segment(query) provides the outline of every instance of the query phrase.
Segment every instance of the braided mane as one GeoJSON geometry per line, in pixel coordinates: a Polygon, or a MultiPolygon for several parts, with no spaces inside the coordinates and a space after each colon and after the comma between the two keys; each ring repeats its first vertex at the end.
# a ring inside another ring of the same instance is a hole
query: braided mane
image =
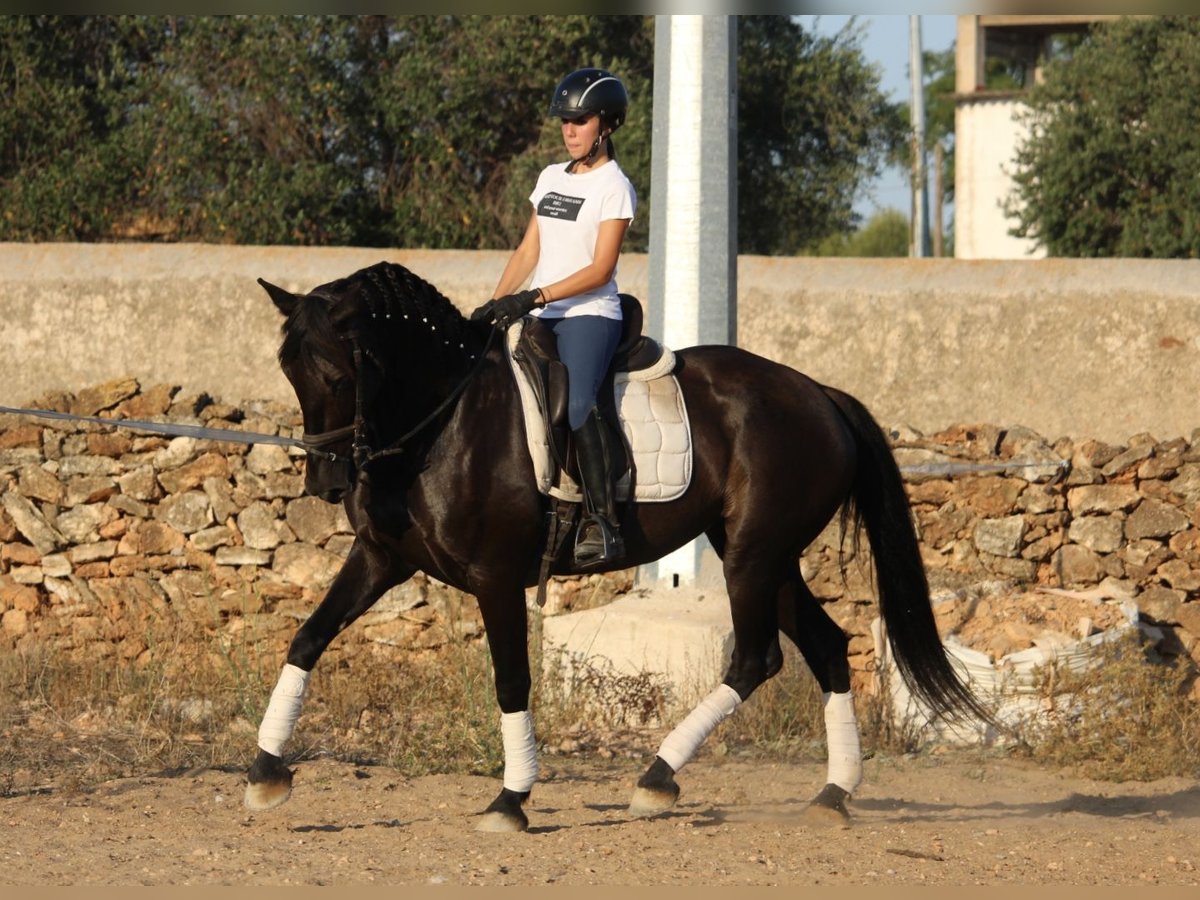
{"type": "Polygon", "coordinates": [[[480,328],[472,325],[438,289],[403,266],[392,262],[381,262],[315,288],[308,295],[326,303],[302,303],[285,327],[285,339],[280,351],[280,359],[321,347],[333,353],[341,330],[354,330],[364,350],[369,350],[380,363],[389,364],[400,354],[407,365],[426,364],[457,369],[479,354],[483,341],[480,328]]]}

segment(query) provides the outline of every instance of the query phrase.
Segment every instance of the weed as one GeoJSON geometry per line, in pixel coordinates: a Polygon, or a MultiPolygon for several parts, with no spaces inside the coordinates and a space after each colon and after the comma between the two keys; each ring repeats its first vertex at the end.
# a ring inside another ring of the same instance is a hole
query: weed
{"type": "Polygon", "coordinates": [[[1187,697],[1187,687],[1194,674],[1186,659],[1159,656],[1142,645],[1136,633],[1102,646],[1095,666],[1078,674],[1054,665],[1039,670],[1042,707],[1038,713],[1025,716],[1016,727],[1019,750],[1036,761],[1063,767],[1075,767],[1086,776],[1112,781],[1147,780],[1170,775],[1196,776],[1200,771],[1200,708],[1187,697]]]}

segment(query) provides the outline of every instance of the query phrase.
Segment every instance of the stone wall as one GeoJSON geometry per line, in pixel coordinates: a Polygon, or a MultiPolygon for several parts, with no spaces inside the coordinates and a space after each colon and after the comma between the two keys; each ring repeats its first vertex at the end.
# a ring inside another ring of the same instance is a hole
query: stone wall
{"type": "MultiPolygon", "coordinates": [[[[1195,386],[1200,383],[1200,260],[1086,259],[1007,260],[798,258],[740,256],[737,269],[737,344],[861,398],[881,422],[904,423],[929,433],[962,422],[1020,423],[1050,437],[1086,435],[1112,443],[1147,430],[1165,440],[1196,429],[1195,386]]],[[[15,407],[20,399],[52,389],[72,390],[132,374],[147,384],[168,383],[225,397],[291,400],[291,392],[275,361],[281,318],[256,281],[259,276],[291,290],[306,291],[385,259],[405,265],[467,311],[491,295],[509,255],[503,251],[231,246],[188,244],[52,244],[0,244],[0,403],[15,407]]],[[[646,254],[622,254],[619,284],[648,304],[662,302],[648,294],[646,254]]]]}
{"type": "MultiPolygon", "coordinates": [[[[274,446],[205,441],[28,417],[0,416],[0,645],[7,649],[49,646],[95,658],[146,659],[166,641],[205,640],[223,647],[250,640],[275,659],[337,572],[352,540],[343,510],[303,494],[303,454],[274,446]]],[[[1087,438],[1048,440],[1029,429],[982,424],[956,426],[928,436],[904,427],[892,432],[894,450],[906,478],[931,584],[940,597],[997,582],[1089,592],[1098,599],[1132,598],[1145,618],[1162,625],[1165,649],[1200,660],[1200,434],[1163,441],[1143,433],[1118,446],[1087,438]]],[[[285,403],[257,400],[236,405],[160,384],[143,388],[135,379],[119,379],[72,394],[57,391],[31,400],[29,406],[84,414],[174,421],[266,433],[294,434],[301,429],[297,410],[285,403]]],[[[433,647],[455,635],[479,636],[481,629],[473,601],[425,577],[394,590],[337,642],[338,653],[370,646],[433,647]]],[[[855,669],[866,671],[872,664],[869,626],[877,611],[864,565],[832,524],[803,556],[803,575],[837,621],[851,634],[855,669]],[[844,577],[838,555],[848,557],[844,577]]],[[[570,610],[579,595],[629,588],[632,578],[565,580],[555,584],[548,612],[570,610]]]]}

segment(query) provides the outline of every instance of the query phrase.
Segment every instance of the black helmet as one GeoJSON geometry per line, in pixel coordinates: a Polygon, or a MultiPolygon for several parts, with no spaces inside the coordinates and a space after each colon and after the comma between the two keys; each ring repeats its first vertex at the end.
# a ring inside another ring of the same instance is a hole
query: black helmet
{"type": "Polygon", "coordinates": [[[599,116],[602,124],[614,132],[625,121],[628,104],[628,97],[624,86],[618,78],[606,70],[595,68],[585,68],[576,71],[565,77],[555,89],[547,115],[554,118],[573,119],[589,113],[599,116]]]}

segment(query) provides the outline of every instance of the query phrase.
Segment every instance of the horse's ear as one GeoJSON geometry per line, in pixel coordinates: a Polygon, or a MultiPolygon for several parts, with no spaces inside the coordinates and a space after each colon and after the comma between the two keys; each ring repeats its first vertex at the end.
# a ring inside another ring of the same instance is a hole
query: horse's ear
{"type": "Polygon", "coordinates": [[[296,306],[300,298],[296,295],[258,277],[257,281],[267,292],[276,306],[284,316],[289,316],[296,306]]]}

